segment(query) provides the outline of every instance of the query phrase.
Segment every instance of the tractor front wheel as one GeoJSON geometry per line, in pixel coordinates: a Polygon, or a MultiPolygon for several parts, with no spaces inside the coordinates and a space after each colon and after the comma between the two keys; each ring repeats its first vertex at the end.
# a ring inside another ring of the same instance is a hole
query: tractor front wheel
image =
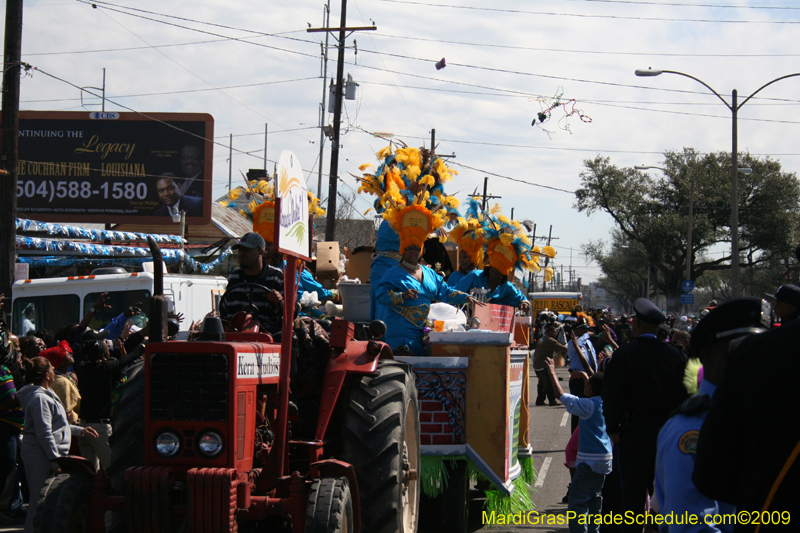
{"type": "Polygon", "coordinates": [[[357,377],[351,384],[346,402],[341,444],[341,459],[351,464],[356,471],[361,508],[361,528],[371,533],[413,533],[417,530],[420,494],[419,476],[420,462],[420,432],[417,397],[414,375],[409,364],[391,360],[380,360],[375,374],[357,377]]]}
{"type": "Polygon", "coordinates": [[[353,533],[353,502],[347,478],[322,477],[314,480],[309,493],[306,516],[305,533],[353,533]]]}
{"type": "Polygon", "coordinates": [[[80,472],[58,474],[55,478],[48,479],[36,504],[36,514],[34,518],[33,529],[34,533],[86,533],[88,529],[88,514],[90,494],[93,484],[93,479],[88,473],[80,472]]]}

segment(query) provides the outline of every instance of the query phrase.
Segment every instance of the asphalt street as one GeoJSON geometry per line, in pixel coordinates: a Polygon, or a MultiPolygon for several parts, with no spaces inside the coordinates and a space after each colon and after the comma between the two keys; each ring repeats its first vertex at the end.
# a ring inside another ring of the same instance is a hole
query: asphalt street
{"type": "MultiPolygon", "coordinates": [[[[538,478],[530,493],[540,520],[543,515],[565,515],[567,506],[560,501],[566,492],[570,474],[564,464],[564,449],[570,435],[569,417],[564,407],[534,406],[537,380],[536,376],[531,371],[531,437],[534,450],[535,467],[538,473],[538,478]]],[[[567,533],[569,527],[554,525],[530,524],[509,526],[495,525],[491,528],[482,523],[482,510],[483,500],[479,498],[479,492],[472,490],[469,514],[469,531],[491,531],[495,533],[526,532],[548,533],[552,532],[567,533]]],[[[24,519],[19,519],[16,525],[0,527],[0,532],[11,532],[22,533],[24,519]]],[[[561,384],[565,389],[568,378],[567,370],[561,368],[556,371],[562,379],[561,384]]],[[[427,530],[422,523],[420,529],[422,533],[447,533],[427,530]]]]}

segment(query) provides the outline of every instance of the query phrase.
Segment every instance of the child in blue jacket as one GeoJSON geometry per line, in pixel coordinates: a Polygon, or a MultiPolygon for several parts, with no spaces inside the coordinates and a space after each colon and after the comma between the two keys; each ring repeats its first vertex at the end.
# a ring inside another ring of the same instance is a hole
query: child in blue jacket
{"type": "Polygon", "coordinates": [[[570,484],[568,510],[574,512],[569,522],[570,533],[598,532],[600,524],[591,518],[601,513],[602,501],[601,491],[607,474],[611,473],[612,461],[612,448],[611,441],[607,434],[601,396],[603,380],[603,372],[594,373],[586,382],[584,390],[585,398],[579,398],[573,395],[564,393],[555,374],[555,366],[552,359],[546,359],[546,366],[551,375],[556,393],[569,413],[579,417],[579,437],[575,476],[570,484]]]}

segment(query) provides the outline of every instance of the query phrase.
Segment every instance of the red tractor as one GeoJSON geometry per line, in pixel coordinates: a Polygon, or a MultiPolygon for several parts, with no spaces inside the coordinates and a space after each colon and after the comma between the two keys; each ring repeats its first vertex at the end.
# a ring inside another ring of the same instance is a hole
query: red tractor
{"type": "MultiPolygon", "coordinates": [[[[292,329],[279,345],[244,313],[230,322],[243,326],[243,331],[222,331],[220,319],[206,319],[199,341],[164,341],[166,306],[157,280],[150,319],[152,324],[162,324],[161,331],[153,331],[142,363],[130,373],[114,412],[112,467],[96,473],[90,463],[79,457],[60,458],[61,473],[47,482],[37,505],[35,531],[45,533],[123,531],[208,533],[244,531],[343,532],[415,532],[418,522],[420,446],[417,394],[410,366],[394,360],[388,345],[372,340],[354,341],[354,325],[340,319],[333,322],[321,389],[316,393],[317,409],[297,408],[290,395],[292,329]]],[[[293,294],[294,269],[286,268],[286,295],[293,294]]],[[[155,243],[151,243],[157,272],[161,272],[160,255],[155,243]]],[[[294,298],[286,297],[290,329],[294,298]]]]}

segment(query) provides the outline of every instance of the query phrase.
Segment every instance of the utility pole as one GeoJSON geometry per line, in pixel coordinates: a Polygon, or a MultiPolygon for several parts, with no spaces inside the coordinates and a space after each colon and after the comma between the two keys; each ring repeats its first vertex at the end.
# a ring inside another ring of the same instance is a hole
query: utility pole
{"type": "Polygon", "coordinates": [[[269,137],[269,123],[265,122],[264,125],[264,175],[266,175],[267,171],[267,137],[269,137]]]}
{"type": "MultiPolygon", "coordinates": [[[[550,225],[549,232],[547,240],[547,246],[550,246],[550,244],[552,237],[552,225],[550,225]]],[[[550,260],[549,256],[545,258],[545,263],[544,267],[546,268],[548,265],[550,260]]],[[[543,288],[546,292],[547,283],[544,280],[544,272],[543,274],[543,288]]]]}
{"type": "Polygon", "coordinates": [[[325,237],[328,242],[334,240],[338,175],[338,166],[340,143],[340,129],[343,89],[345,46],[347,32],[364,31],[374,31],[378,27],[346,27],[346,18],[347,0],[342,0],[340,23],[339,28],[307,28],[308,33],[323,31],[328,32],[338,30],[337,82],[335,96],[333,124],[333,132],[329,178],[328,206],[325,237]]]}
{"type": "Polygon", "coordinates": [[[432,154],[436,153],[435,152],[435,129],[434,127],[431,131],[431,147],[430,149],[432,154]]]}
{"type": "MultiPolygon", "coordinates": [[[[326,102],[327,94],[327,68],[328,58],[329,32],[326,32],[325,43],[322,52],[322,69],[323,87],[322,102],[320,108],[320,120],[319,124],[320,130],[320,147],[318,173],[318,178],[317,195],[320,200],[322,199],[322,171],[324,151],[325,133],[326,102]]],[[[323,21],[324,27],[329,27],[330,23],[330,1],[328,0],[324,8],[323,21]]]]}
{"type": "Polygon", "coordinates": [[[5,207],[0,215],[0,292],[10,299],[14,279],[16,247],[16,232],[15,223],[17,206],[18,144],[21,53],[23,0],[6,0],[6,11],[3,78],[2,83],[2,110],[0,116],[0,167],[3,171],[0,175],[0,196],[3,200],[5,207]]]}
{"type": "Polygon", "coordinates": [[[484,183],[482,199],[482,210],[486,212],[486,203],[487,199],[499,199],[503,197],[499,196],[495,196],[487,195],[488,181],[488,177],[484,177],[484,183]]]}
{"type": "MultiPolygon", "coordinates": [[[[535,292],[535,276],[533,272],[529,272],[529,291],[535,292]]],[[[535,246],[536,232],[537,226],[535,222],[532,233],[531,238],[532,247],[535,246]]]]}
{"type": "Polygon", "coordinates": [[[232,134],[230,134],[229,141],[229,178],[228,191],[230,192],[232,188],[232,157],[233,153],[232,142],[232,134]]]}

